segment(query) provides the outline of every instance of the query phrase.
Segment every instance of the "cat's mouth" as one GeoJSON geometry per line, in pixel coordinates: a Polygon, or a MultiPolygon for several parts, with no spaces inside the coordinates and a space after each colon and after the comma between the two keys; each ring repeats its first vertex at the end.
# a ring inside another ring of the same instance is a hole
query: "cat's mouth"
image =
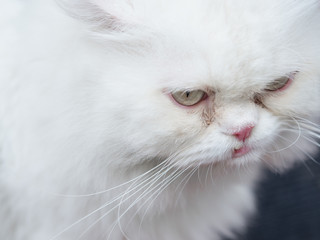
{"type": "Polygon", "coordinates": [[[245,145],[242,146],[238,148],[234,148],[232,155],[232,158],[237,158],[241,157],[245,155],[252,150],[251,149],[249,146],[245,145]]]}

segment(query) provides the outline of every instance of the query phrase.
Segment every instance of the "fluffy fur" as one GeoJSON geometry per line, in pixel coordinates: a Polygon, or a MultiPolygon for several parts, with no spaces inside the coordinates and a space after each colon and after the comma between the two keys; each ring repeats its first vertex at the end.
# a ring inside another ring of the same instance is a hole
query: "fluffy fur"
{"type": "Polygon", "coordinates": [[[268,0],[169,0],[28,0],[2,0],[0,14],[0,220],[0,239],[21,240],[85,239],[178,240],[195,239],[200,240],[217,239],[243,229],[254,208],[253,189],[266,166],[276,171],[284,170],[301,159],[310,158],[316,149],[319,136],[320,40],[320,2],[316,0],[268,0]],[[206,91],[209,97],[194,107],[183,107],[172,100],[171,93],[193,89],[206,91]],[[232,135],[248,124],[254,127],[246,142],[251,150],[241,157],[233,158],[232,153],[244,144],[232,135]],[[292,84],[283,91],[268,92],[264,88],[276,79],[295,72],[292,84]]]}

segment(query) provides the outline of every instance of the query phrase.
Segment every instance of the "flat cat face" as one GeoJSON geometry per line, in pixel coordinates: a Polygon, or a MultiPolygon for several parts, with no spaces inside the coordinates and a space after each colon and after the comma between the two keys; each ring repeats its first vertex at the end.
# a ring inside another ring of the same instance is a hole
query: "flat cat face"
{"type": "Polygon", "coordinates": [[[149,1],[106,1],[82,2],[86,8],[78,8],[78,16],[91,24],[92,32],[102,45],[108,42],[111,49],[105,62],[105,71],[101,74],[102,92],[108,93],[100,97],[100,110],[107,109],[113,116],[112,120],[116,126],[114,133],[108,136],[113,139],[115,148],[126,146],[122,151],[131,157],[130,165],[136,161],[152,161],[156,159],[165,159],[178,167],[191,167],[212,164],[219,164],[240,166],[253,162],[263,162],[268,166],[280,168],[289,166],[293,159],[302,158],[314,150],[312,135],[318,135],[317,125],[310,122],[315,120],[319,114],[320,47],[318,43],[320,35],[320,10],[318,1],[310,0],[299,3],[293,0],[283,1],[241,1],[149,1]],[[95,9],[95,15],[90,16],[91,12],[83,9],[95,9]]]}

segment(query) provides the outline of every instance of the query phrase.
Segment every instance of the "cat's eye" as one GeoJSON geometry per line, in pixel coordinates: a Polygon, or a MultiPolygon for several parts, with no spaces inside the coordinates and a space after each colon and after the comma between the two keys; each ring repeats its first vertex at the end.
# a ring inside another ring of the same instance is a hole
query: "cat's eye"
{"type": "Polygon", "coordinates": [[[270,91],[270,92],[274,91],[283,90],[291,84],[292,80],[294,74],[290,74],[290,76],[287,76],[281,77],[277,79],[271,83],[268,84],[265,89],[266,91],[270,91]]]}
{"type": "Polygon", "coordinates": [[[206,94],[204,91],[200,90],[190,90],[185,91],[181,91],[175,92],[171,94],[174,100],[178,103],[184,106],[192,106],[198,103],[204,99],[206,95],[206,94]]]}

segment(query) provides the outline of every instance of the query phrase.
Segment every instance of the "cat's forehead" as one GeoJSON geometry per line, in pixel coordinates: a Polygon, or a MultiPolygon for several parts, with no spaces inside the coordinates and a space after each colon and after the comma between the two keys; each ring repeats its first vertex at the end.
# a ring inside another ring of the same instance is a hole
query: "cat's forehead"
{"type": "MultiPolygon", "coordinates": [[[[255,32],[247,33],[242,33],[240,30],[238,36],[236,28],[233,32],[216,29],[215,31],[211,32],[204,31],[188,37],[183,35],[187,33],[174,33],[168,34],[164,48],[160,50],[161,67],[167,75],[168,82],[179,87],[196,87],[207,86],[219,89],[232,89],[236,88],[251,89],[255,87],[259,88],[259,83],[265,84],[268,80],[286,73],[286,65],[282,67],[286,59],[281,58],[281,54],[273,44],[263,39],[263,36],[256,36],[255,32]]],[[[232,29],[231,25],[228,29],[232,29]]]]}
{"type": "Polygon", "coordinates": [[[258,63],[262,65],[254,69],[255,63],[247,60],[249,62],[242,62],[242,59],[238,58],[235,55],[232,60],[225,58],[210,58],[209,54],[197,54],[187,57],[182,54],[180,55],[172,56],[171,59],[167,59],[161,63],[161,69],[163,69],[163,76],[162,80],[165,87],[169,87],[172,89],[204,89],[209,88],[216,91],[223,91],[236,92],[242,95],[242,92],[258,90],[273,78],[268,72],[269,65],[264,68],[262,67],[268,64],[268,62],[262,63],[258,63]],[[220,61],[215,61],[217,59],[220,61]]]}
{"type": "MultiPolygon", "coordinates": [[[[306,25],[313,11],[318,11],[319,0],[307,0],[303,1],[289,0],[280,1],[276,0],[247,0],[243,1],[225,0],[143,0],[118,1],[129,3],[124,14],[117,14],[120,10],[113,13],[121,19],[130,24],[127,30],[134,26],[132,34],[137,36],[134,40],[138,39],[137,51],[141,50],[143,57],[146,52],[150,53],[153,57],[144,59],[143,73],[150,65],[151,73],[154,73],[154,65],[159,66],[153,75],[160,76],[164,87],[170,87],[174,89],[208,87],[230,91],[238,90],[240,92],[262,88],[268,83],[282,76],[299,70],[305,58],[304,54],[311,50],[305,47],[315,45],[304,37],[306,25]]],[[[156,77],[150,77],[149,79],[159,79],[156,77]]]]}
{"type": "Polygon", "coordinates": [[[290,18],[291,15],[283,12],[285,5],[271,0],[267,3],[260,1],[243,1],[239,2],[215,0],[211,1],[186,1],[184,5],[179,1],[173,1],[173,5],[158,5],[160,17],[150,16],[150,25],[162,33],[163,48],[159,51],[163,56],[163,66],[172,80],[172,84],[189,87],[200,85],[207,85],[217,88],[232,89],[237,88],[245,90],[261,86],[267,82],[295,70],[293,67],[296,63],[293,51],[287,51],[291,43],[289,39],[294,39],[291,29],[294,25],[295,20],[290,18]],[[174,11],[178,4],[182,4],[178,11],[174,11]]]}

